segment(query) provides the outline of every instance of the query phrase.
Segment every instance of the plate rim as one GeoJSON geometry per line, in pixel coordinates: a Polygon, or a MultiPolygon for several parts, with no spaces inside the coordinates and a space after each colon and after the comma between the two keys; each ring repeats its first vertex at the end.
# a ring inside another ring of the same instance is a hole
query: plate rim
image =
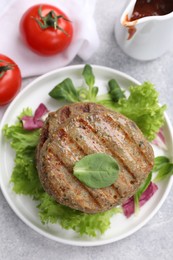
{"type": "MultiPolygon", "coordinates": [[[[5,187],[0,183],[0,187],[3,195],[11,208],[18,217],[28,226],[33,230],[47,238],[48,238],[54,241],[69,245],[86,247],[99,246],[109,244],[123,239],[130,236],[141,228],[156,214],[163,204],[167,197],[170,191],[173,184],[173,176],[171,176],[168,183],[164,193],[160,201],[156,206],[152,212],[139,224],[133,228],[129,231],[114,238],[113,237],[106,240],[86,241],[68,240],[51,234],[39,228],[33,224],[26,218],[22,214],[15,204],[11,200],[5,187]]],[[[85,64],[79,64],[77,65],[72,65],[68,66],[58,69],[53,70],[36,78],[26,85],[10,104],[4,114],[0,123],[0,142],[2,138],[2,129],[4,125],[4,122],[9,112],[13,106],[21,96],[25,94],[26,91],[38,82],[43,79],[53,75],[62,71],[66,71],[66,72],[70,71],[74,69],[82,70],[85,64]]],[[[117,75],[127,80],[132,82],[137,85],[141,84],[140,82],[131,76],[125,73],[115,69],[104,66],[96,65],[91,64],[92,68],[94,69],[107,71],[117,75]]],[[[173,129],[169,118],[166,112],[164,112],[165,121],[167,126],[170,133],[171,138],[173,141],[173,129]]]]}

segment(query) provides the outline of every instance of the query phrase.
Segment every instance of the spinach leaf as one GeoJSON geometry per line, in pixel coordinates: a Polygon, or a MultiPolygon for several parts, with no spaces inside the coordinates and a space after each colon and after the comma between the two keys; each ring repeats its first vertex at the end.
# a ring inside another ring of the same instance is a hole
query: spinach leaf
{"type": "Polygon", "coordinates": [[[108,155],[103,153],[94,153],[96,154],[91,154],[84,157],[79,161],[76,163],[73,169],[73,174],[82,182],[86,185],[92,188],[102,188],[107,187],[114,183],[118,177],[119,167],[115,159],[108,155]]]}
{"type": "Polygon", "coordinates": [[[75,88],[71,79],[69,78],[66,79],[54,87],[49,93],[49,94],[52,98],[60,100],[64,100],[72,102],[78,102],[80,101],[79,97],[79,93],[78,92],[75,88]]]}
{"type": "Polygon", "coordinates": [[[109,87],[109,91],[108,93],[110,94],[111,98],[114,102],[119,102],[117,101],[121,98],[125,98],[124,91],[122,91],[119,85],[115,79],[111,79],[108,83],[109,87]]]}

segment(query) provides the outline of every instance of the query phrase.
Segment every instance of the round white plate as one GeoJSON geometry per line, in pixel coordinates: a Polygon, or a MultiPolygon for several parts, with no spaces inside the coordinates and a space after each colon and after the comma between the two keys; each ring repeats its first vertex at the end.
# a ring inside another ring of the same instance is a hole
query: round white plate
{"type": "MultiPolygon", "coordinates": [[[[99,237],[93,238],[86,236],[82,236],[71,230],[64,230],[58,224],[42,225],[38,216],[35,202],[30,197],[17,195],[13,192],[9,183],[10,178],[14,164],[14,152],[10,147],[9,143],[5,141],[2,135],[2,129],[5,124],[13,124],[18,116],[24,108],[31,107],[34,111],[40,103],[44,103],[50,110],[55,110],[63,104],[49,97],[48,92],[58,83],[68,77],[72,79],[76,86],[81,86],[83,83],[83,79],[81,75],[83,69],[83,65],[78,65],[76,66],[71,66],[56,70],[39,77],[30,84],[22,91],[18,95],[10,105],[7,110],[1,122],[0,129],[0,181],[2,191],[7,201],[16,214],[30,227],[46,237],[63,243],[80,246],[93,246],[106,244],[125,238],[138,230],[148,222],[160,208],[167,196],[170,190],[173,181],[172,177],[165,180],[159,183],[159,189],[155,194],[141,209],[138,215],[134,215],[128,219],[122,214],[116,214],[111,220],[111,227],[105,234],[99,237]]],[[[126,89],[133,84],[140,84],[136,80],[125,74],[109,68],[98,66],[93,66],[93,70],[96,78],[96,85],[100,87],[99,92],[101,94],[106,92],[107,82],[114,77],[122,87],[126,89]]],[[[165,115],[166,123],[165,121],[164,132],[168,149],[167,155],[170,157],[173,153],[173,136],[170,122],[167,116],[165,115]]],[[[164,153],[165,152],[156,147],[153,148],[156,156],[164,153]]]]}

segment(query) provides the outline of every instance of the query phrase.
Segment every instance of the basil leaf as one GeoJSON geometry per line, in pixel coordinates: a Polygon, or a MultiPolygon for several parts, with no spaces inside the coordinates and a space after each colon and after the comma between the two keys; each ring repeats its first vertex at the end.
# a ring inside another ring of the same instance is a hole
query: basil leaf
{"type": "Polygon", "coordinates": [[[107,187],[114,183],[118,177],[119,167],[115,159],[108,155],[103,153],[94,153],[96,154],[91,154],[84,157],[79,161],[76,163],[73,169],[73,174],[83,183],[88,186],[92,188],[102,188],[107,187]]]}
{"type": "Polygon", "coordinates": [[[166,163],[164,164],[163,164],[159,171],[158,172],[158,173],[155,179],[153,180],[157,182],[162,180],[166,177],[172,174],[173,174],[173,164],[171,163],[166,163]]]}
{"type": "Polygon", "coordinates": [[[54,87],[49,93],[50,96],[55,99],[60,100],[64,100],[72,102],[80,102],[79,95],[73,84],[72,80],[69,78],[68,78],[66,79],[54,87]]]}
{"type": "Polygon", "coordinates": [[[82,73],[83,76],[87,85],[91,87],[93,87],[95,83],[95,77],[92,71],[92,67],[88,64],[86,64],[82,73]]]}
{"type": "Polygon", "coordinates": [[[109,87],[109,92],[108,92],[110,95],[113,101],[118,102],[119,99],[121,98],[125,98],[124,91],[122,91],[119,85],[115,79],[111,79],[108,83],[109,87]]]}

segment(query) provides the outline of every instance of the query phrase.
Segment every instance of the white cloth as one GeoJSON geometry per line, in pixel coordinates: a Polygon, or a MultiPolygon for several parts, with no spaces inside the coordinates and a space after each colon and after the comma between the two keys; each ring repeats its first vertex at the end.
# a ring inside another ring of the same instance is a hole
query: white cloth
{"type": "Polygon", "coordinates": [[[6,1],[2,0],[1,7],[4,6],[4,7],[0,9],[0,23],[1,25],[0,29],[1,33],[0,44],[0,53],[8,56],[14,60],[18,65],[21,69],[22,77],[26,77],[39,75],[47,72],[64,66],[70,63],[77,54],[85,61],[91,57],[97,49],[99,45],[99,39],[95,23],[93,16],[96,0],[40,0],[14,0],[6,1]],[[33,52],[25,45],[21,39],[19,31],[19,23],[23,13],[30,7],[36,4],[40,4],[41,3],[48,3],[56,6],[60,8],[69,18],[72,21],[74,29],[74,36],[72,41],[68,49],[66,49],[63,53],[52,56],[47,56],[47,57],[38,55],[33,52]]]}

